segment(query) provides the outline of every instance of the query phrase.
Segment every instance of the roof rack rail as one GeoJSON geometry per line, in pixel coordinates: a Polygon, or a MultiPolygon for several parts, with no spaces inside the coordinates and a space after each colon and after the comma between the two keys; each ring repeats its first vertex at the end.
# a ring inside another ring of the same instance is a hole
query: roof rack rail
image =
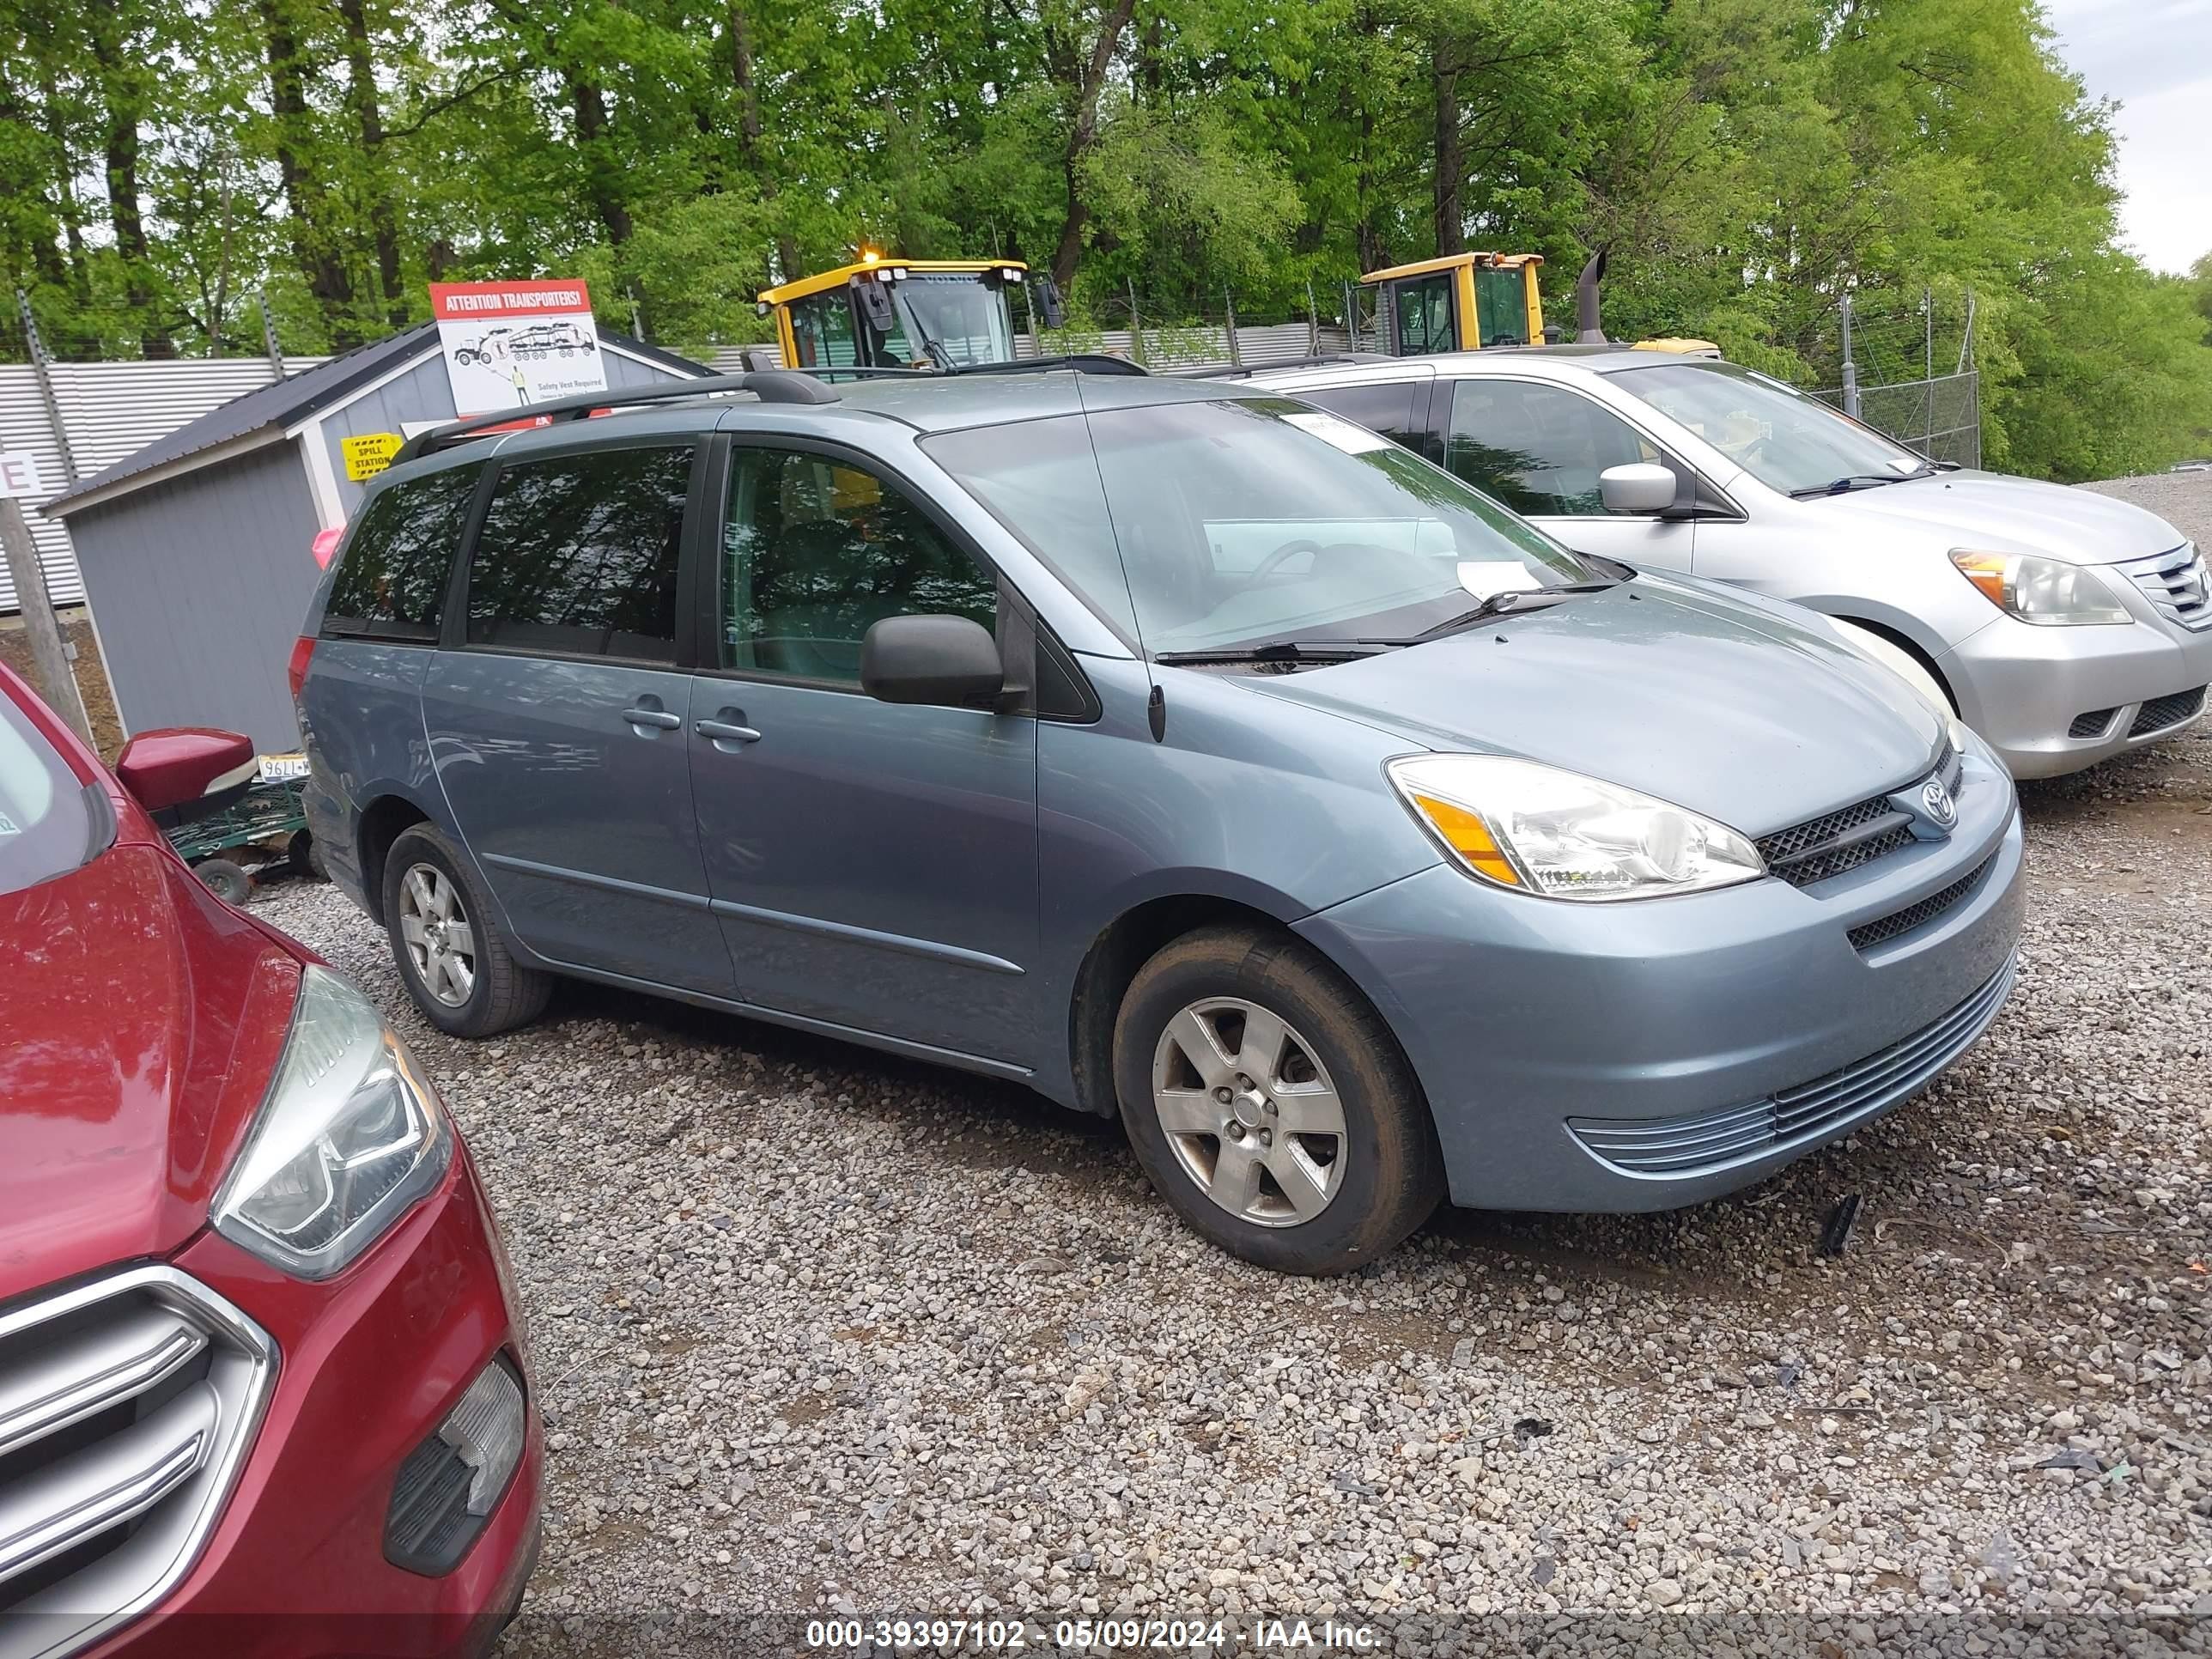
{"type": "Polygon", "coordinates": [[[773,369],[676,380],[584,393],[472,416],[436,427],[408,439],[393,456],[393,466],[515,425],[581,419],[597,412],[748,392],[763,402],[817,404],[839,401],[837,391],[804,372],[773,369]]]}
{"type": "Polygon", "coordinates": [[[1187,368],[1170,368],[1161,372],[1179,378],[1199,379],[1221,379],[1245,377],[1259,373],[1287,369],[1402,361],[1383,353],[1350,351],[1273,361],[1259,364],[1207,366],[1187,368]]]}
{"type": "Polygon", "coordinates": [[[884,366],[823,366],[793,371],[825,379],[933,379],[973,374],[1015,374],[1066,369],[1090,374],[1122,375],[1147,375],[1152,372],[1134,361],[1103,353],[1073,354],[956,364],[951,367],[914,368],[884,366]]]}

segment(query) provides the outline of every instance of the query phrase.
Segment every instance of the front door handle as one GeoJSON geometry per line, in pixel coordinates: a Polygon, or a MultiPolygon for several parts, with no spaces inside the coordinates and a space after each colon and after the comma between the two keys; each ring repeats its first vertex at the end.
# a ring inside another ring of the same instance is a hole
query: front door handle
{"type": "Polygon", "coordinates": [[[643,707],[634,707],[623,710],[623,716],[630,725],[668,730],[679,729],[683,723],[681,717],[676,714],[658,708],[643,707]]]}
{"type": "Polygon", "coordinates": [[[750,744],[760,740],[762,734],[758,730],[747,726],[719,720],[702,720],[696,722],[694,728],[698,734],[714,740],[718,744],[750,744]]]}

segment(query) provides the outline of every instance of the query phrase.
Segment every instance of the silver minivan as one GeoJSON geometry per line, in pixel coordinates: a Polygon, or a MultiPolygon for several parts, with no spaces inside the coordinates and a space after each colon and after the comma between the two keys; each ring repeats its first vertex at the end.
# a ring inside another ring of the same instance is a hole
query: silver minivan
{"type": "Polygon", "coordinates": [[[1743,586],[1861,625],[1912,655],[2018,777],[2056,776],[2182,731],[2201,716],[2212,671],[2212,596],[2201,551],[2161,518],[2103,495],[2014,477],[1941,466],[1777,380],[1726,362],[1644,349],[1571,345],[1342,363],[1259,374],[1252,381],[1308,399],[1407,443],[1579,550],[1743,586]]]}
{"type": "Polygon", "coordinates": [[[1152,1184],[1194,1229],[1251,1261],[1309,1273],[1356,1267],[1395,1246],[1437,1203],[1572,1212],[1669,1208],[1734,1190],[1897,1107],[1958,1058],[1997,1015],[2013,981],[2024,879],[2013,787],[1984,744],[1799,609],[1681,576],[1603,568],[1369,429],[1284,397],[1104,368],[875,378],[842,386],[781,371],[585,395],[520,431],[498,415],[418,437],[370,489],[315,599],[292,669],[311,764],[307,813],[335,880],[387,929],[400,974],[427,1020],[451,1035],[483,1037],[536,1016],[556,977],[648,991],[1026,1084],[1073,1109],[1120,1118],[1152,1184]]]}

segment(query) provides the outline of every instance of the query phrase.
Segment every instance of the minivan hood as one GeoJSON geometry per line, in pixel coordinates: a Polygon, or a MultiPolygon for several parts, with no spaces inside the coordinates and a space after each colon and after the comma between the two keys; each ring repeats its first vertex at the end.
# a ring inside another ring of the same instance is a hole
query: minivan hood
{"type": "Polygon", "coordinates": [[[1951,548],[2036,554],[2077,565],[2111,563],[2168,552],[2185,539],[2169,522],[2140,507],[2089,490],[1988,472],[1964,471],[1814,499],[1813,506],[1834,519],[1863,524],[1870,533],[1893,536],[1900,524],[1942,533],[1951,548]]]}
{"type": "Polygon", "coordinates": [[[1899,786],[1929,767],[1944,732],[1937,714],[1899,678],[1861,656],[1816,623],[1801,625],[1779,605],[1743,604],[1673,580],[1649,577],[1426,643],[1336,665],[1289,674],[1241,677],[1253,689],[1359,720],[1430,749],[1508,753],[1623,785],[1712,817],[1755,837],[1899,786]]]}
{"type": "Polygon", "coordinates": [[[210,1200],[258,1107],[283,1042],[301,967],[256,926],[220,905],[176,859],[157,847],[126,839],[73,872],[0,897],[0,957],[5,963],[0,1018],[0,1302],[114,1263],[170,1255],[205,1224],[210,1200]]]}

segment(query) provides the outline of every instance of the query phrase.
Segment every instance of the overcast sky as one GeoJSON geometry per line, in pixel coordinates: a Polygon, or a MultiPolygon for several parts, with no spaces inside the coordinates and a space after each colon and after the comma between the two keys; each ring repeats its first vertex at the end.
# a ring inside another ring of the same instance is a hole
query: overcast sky
{"type": "Polygon", "coordinates": [[[2126,196],[2121,211],[2124,236],[2140,257],[2154,269],[2183,273],[2198,256],[2212,251],[2212,0],[2044,0],[2045,14],[2057,34],[2059,52],[2094,96],[2118,99],[2118,181],[2126,196]]]}

